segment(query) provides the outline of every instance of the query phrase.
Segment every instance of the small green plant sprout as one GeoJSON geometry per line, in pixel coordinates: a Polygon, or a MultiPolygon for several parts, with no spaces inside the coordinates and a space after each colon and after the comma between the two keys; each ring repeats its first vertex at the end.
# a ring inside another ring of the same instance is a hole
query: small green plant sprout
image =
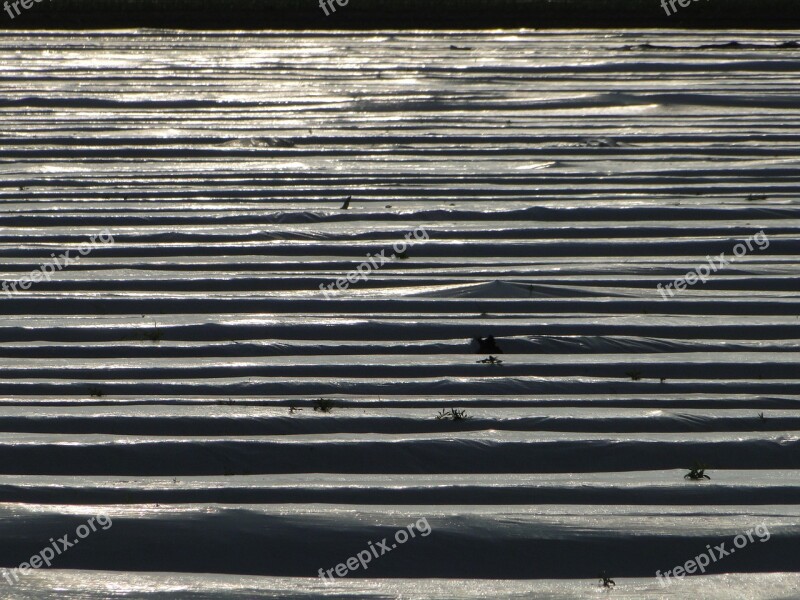
{"type": "Polygon", "coordinates": [[[315,400],[313,405],[313,409],[315,412],[330,413],[335,405],[331,399],[320,398],[315,400]]]}
{"type": "Polygon", "coordinates": [[[629,371],[625,374],[633,380],[631,381],[638,381],[641,379],[641,375],[642,375],[640,371],[629,371]]]}
{"type": "Polygon", "coordinates": [[[683,478],[695,481],[706,479],[710,480],[711,478],[705,474],[705,470],[709,467],[702,463],[695,461],[694,465],[683,478]]]}
{"type": "Polygon", "coordinates": [[[609,578],[604,570],[598,576],[601,586],[605,588],[611,588],[616,585],[613,579],[609,578]]]}
{"type": "Polygon", "coordinates": [[[90,392],[91,397],[95,397],[99,398],[104,396],[105,394],[103,390],[100,387],[92,386],[88,388],[89,394],[90,392]]]}
{"type": "Polygon", "coordinates": [[[759,419],[763,422],[767,421],[766,420],[766,416],[765,418],[764,412],[760,412],[758,415],[759,419]]]}
{"type": "Polygon", "coordinates": [[[499,365],[503,363],[503,361],[495,357],[490,355],[488,358],[477,361],[476,362],[478,363],[495,365],[499,365]]]}
{"type": "Polygon", "coordinates": [[[439,420],[450,420],[455,421],[466,420],[471,418],[471,416],[467,415],[466,410],[450,409],[447,410],[443,409],[437,414],[436,419],[439,420]]]}

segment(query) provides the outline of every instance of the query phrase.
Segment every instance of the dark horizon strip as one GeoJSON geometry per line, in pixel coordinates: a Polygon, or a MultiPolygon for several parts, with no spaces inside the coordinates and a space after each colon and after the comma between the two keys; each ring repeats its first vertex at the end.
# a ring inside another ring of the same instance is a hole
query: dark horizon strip
{"type": "Polygon", "coordinates": [[[658,0],[555,0],[359,0],[351,0],[326,17],[317,0],[227,0],[223,2],[211,0],[58,0],[36,3],[13,18],[4,10],[0,10],[0,29],[80,29],[107,28],[264,29],[295,29],[326,30],[386,28],[393,29],[459,29],[479,29],[505,27],[544,28],[575,27],[617,28],[621,27],[749,29],[758,28],[791,29],[800,26],[800,4],[786,0],[710,0],[696,1],[668,16],[658,0]]]}

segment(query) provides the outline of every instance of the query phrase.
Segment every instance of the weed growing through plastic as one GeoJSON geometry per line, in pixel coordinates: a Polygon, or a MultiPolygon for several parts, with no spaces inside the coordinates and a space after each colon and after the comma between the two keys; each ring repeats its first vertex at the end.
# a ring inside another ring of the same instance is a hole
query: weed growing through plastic
{"type": "Polygon", "coordinates": [[[331,399],[320,398],[315,400],[313,404],[313,409],[315,412],[330,413],[335,406],[334,402],[331,399]]]}
{"type": "Polygon", "coordinates": [[[472,417],[468,415],[465,410],[451,409],[446,410],[444,409],[437,414],[436,419],[439,420],[446,420],[457,421],[466,420],[472,417]]]}
{"type": "Polygon", "coordinates": [[[696,481],[706,479],[710,480],[709,476],[704,473],[708,466],[698,462],[695,462],[693,467],[690,470],[684,477],[685,479],[694,480],[696,481]]]}

